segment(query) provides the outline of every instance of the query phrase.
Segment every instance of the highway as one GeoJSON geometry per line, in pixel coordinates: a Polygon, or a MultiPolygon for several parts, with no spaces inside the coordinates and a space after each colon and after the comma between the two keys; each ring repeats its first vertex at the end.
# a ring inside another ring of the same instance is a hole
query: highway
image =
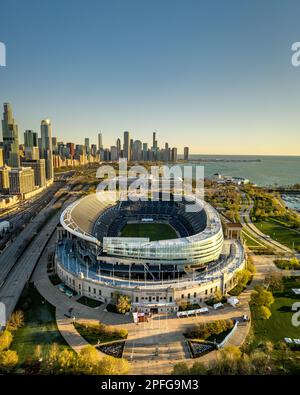
{"type": "Polygon", "coordinates": [[[18,257],[18,251],[23,248],[26,241],[30,241],[31,237],[35,234],[41,225],[45,220],[47,216],[52,210],[53,204],[57,201],[56,197],[53,197],[51,201],[38,213],[18,235],[15,239],[3,252],[0,256],[0,289],[5,281],[8,274],[17,261],[18,257]]]}
{"type": "Polygon", "coordinates": [[[18,301],[24,287],[30,278],[40,256],[49,240],[56,228],[59,222],[59,218],[62,211],[66,204],[70,204],[77,197],[73,197],[67,201],[39,232],[17,261],[14,257],[16,247],[15,242],[22,243],[30,233],[31,225],[33,230],[40,223],[42,223],[47,213],[51,208],[48,207],[41,211],[35,218],[34,223],[30,223],[22,233],[18,237],[15,241],[5,252],[5,258],[3,253],[0,259],[1,277],[2,281],[0,289],[0,302],[4,302],[6,309],[6,317],[9,318],[13,311],[18,301]]]}
{"type": "Polygon", "coordinates": [[[2,236],[0,242],[0,254],[2,254],[7,247],[14,241],[27,224],[29,224],[37,214],[46,206],[53,201],[54,196],[58,197],[58,193],[64,185],[64,183],[60,182],[54,184],[40,194],[36,197],[26,201],[20,203],[18,207],[12,211],[6,209],[6,214],[2,213],[0,221],[6,220],[10,222],[10,226],[9,231],[2,236]],[[7,210],[9,212],[7,215],[7,210]]]}

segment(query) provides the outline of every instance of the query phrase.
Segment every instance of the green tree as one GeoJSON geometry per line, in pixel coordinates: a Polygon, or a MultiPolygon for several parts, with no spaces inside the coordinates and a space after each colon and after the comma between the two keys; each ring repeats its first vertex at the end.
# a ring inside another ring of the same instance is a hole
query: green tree
{"type": "Polygon", "coordinates": [[[57,359],[58,364],[60,369],[64,371],[65,372],[69,370],[72,366],[74,366],[75,361],[75,357],[74,352],[66,348],[60,352],[57,359]]]}
{"type": "Polygon", "coordinates": [[[253,374],[253,370],[254,368],[251,359],[248,354],[243,354],[243,355],[237,362],[237,374],[244,375],[249,375],[253,374]]]}
{"type": "Polygon", "coordinates": [[[39,361],[42,357],[42,349],[40,345],[37,345],[35,348],[34,352],[33,357],[35,361],[39,361]]]}
{"type": "Polygon", "coordinates": [[[257,350],[255,350],[250,356],[252,364],[254,368],[254,374],[261,374],[259,375],[270,373],[270,365],[269,367],[270,361],[270,354],[257,350]]]}
{"type": "Polygon", "coordinates": [[[10,331],[6,330],[4,330],[0,335],[0,352],[8,349],[9,348],[11,343],[12,343],[13,337],[10,331]]]}
{"type": "Polygon", "coordinates": [[[276,348],[278,349],[281,363],[282,364],[282,368],[285,369],[286,362],[288,359],[290,354],[290,350],[288,345],[283,341],[281,341],[277,343],[276,348]]]}
{"type": "Polygon", "coordinates": [[[21,310],[17,310],[12,314],[8,323],[8,326],[9,330],[13,331],[16,330],[24,325],[24,314],[21,310]]]}
{"type": "Polygon", "coordinates": [[[43,364],[43,368],[48,372],[53,373],[58,370],[58,361],[59,349],[57,343],[53,343],[47,353],[43,364]]]}
{"type": "Polygon", "coordinates": [[[300,266],[299,260],[294,256],[294,258],[293,256],[290,260],[290,263],[292,267],[297,268],[300,266]]]}
{"type": "Polygon", "coordinates": [[[220,289],[217,289],[214,294],[214,300],[217,304],[217,302],[221,302],[222,298],[222,293],[220,289]]]}
{"type": "Polygon", "coordinates": [[[0,369],[5,372],[7,373],[14,369],[17,364],[19,359],[17,354],[16,351],[8,350],[4,351],[3,350],[0,354],[0,369]]]}
{"type": "Polygon", "coordinates": [[[99,369],[97,373],[99,374],[106,375],[123,375],[127,374],[129,370],[129,366],[128,362],[124,359],[119,359],[109,356],[102,358],[99,363],[99,369]]]}
{"type": "Polygon", "coordinates": [[[207,369],[203,363],[197,361],[197,362],[194,363],[190,370],[189,374],[194,375],[206,375],[207,373],[207,369]]]}
{"type": "Polygon", "coordinates": [[[187,310],[188,304],[186,300],[185,299],[181,299],[183,300],[180,300],[179,304],[179,308],[182,312],[183,311],[187,310]]]}
{"type": "Polygon", "coordinates": [[[225,358],[232,360],[232,361],[240,359],[242,355],[241,350],[240,351],[239,347],[233,346],[226,346],[228,347],[224,347],[220,352],[222,357],[225,358]]]}
{"type": "Polygon", "coordinates": [[[280,273],[275,272],[273,273],[272,273],[268,276],[266,276],[265,280],[265,284],[269,287],[267,288],[273,292],[283,292],[284,288],[283,281],[283,275],[280,273]]]}
{"type": "Polygon", "coordinates": [[[122,314],[124,314],[129,311],[131,306],[130,299],[128,296],[124,295],[123,295],[119,297],[116,307],[118,312],[122,314]]]}
{"type": "Polygon", "coordinates": [[[255,305],[256,306],[265,306],[269,307],[270,305],[274,303],[274,298],[272,294],[272,292],[266,290],[263,286],[259,285],[257,285],[251,295],[251,304],[255,305]]]}
{"type": "Polygon", "coordinates": [[[256,267],[254,263],[253,259],[250,255],[247,259],[247,270],[252,274],[254,274],[256,271],[256,267]]]}
{"type": "Polygon", "coordinates": [[[258,314],[261,319],[265,320],[269,319],[271,315],[271,311],[270,310],[267,306],[263,305],[258,307],[258,314]]]}
{"type": "Polygon", "coordinates": [[[94,374],[97,367],[97,365],[99,361],[99,354],[97,350],[91,345],[87,345],[81,349],[78,360],[78,365],[81,371],[85,373],[94,374]]]}
{"type": "Polygon", "coordinates": [[[190,371],[187,364],[185,362],[181,362],[179,363],[178,363],[173,366],[172,375],[189,375],[190,373],[190,371]]]}

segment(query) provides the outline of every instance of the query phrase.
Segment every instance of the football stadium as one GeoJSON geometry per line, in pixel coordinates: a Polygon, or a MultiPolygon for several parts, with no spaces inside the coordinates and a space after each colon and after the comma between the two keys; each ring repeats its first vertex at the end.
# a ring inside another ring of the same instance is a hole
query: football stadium
{"type": "Polygon", "coordinates": [[[130,296],[132,311],[151,313],[178,311],[179,303],[183,299],[192,303],[201,303],[213,297],[216,290],[225,293],[234,287],[234,273],[245,266],[245,255],[243,246],[238,238],[224,238],[221,220],[216,210],[201,199],[188,197],[182,198],[173,193],[167,199],[160,192],[157,200],[145,199],[137,201],[117,199],[111,192],[103,191],[85,196],[67,207],[61,214],[55,258],[57,274],[66,285],[81,295],[103,302],[111,302],[116,294],[130,296]],[[188,209],[191,204],[195,205],[192,211],[188,209]]]}

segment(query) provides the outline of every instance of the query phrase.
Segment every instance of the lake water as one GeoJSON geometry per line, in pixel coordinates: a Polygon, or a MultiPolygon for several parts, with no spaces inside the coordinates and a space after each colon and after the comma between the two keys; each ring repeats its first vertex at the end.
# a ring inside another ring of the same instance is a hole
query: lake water
{"type": "Polygon", "coordinates": [[[287,157],[283,156],[238,156],[216,155],[189,155],[190,163],[196,164],[204,166],[205,177],[210,177],[215,173],[219,173],[223,175],[242,177],[248,178],[251,182],[261,186],[269,186],[280,185],[285,186],[292,185],[296,183],[300,183],[300,156],[291,156],[287,157]],[[193,160],[198,160],[203,159],[201,162],[193,162],[193,160]],[[246,160],[245,163],[241,161],[246,160]]]}
{"type": "Polygon", "coordinates": [[[300,211],[300,193],[299,195],[291,194],[283,194],[282,197],[287,207],[300,211]]]}

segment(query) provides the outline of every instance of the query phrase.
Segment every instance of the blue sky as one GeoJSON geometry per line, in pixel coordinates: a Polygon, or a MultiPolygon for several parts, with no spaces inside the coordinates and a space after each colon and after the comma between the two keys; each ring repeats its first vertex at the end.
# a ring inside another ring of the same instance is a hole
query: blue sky
{"type": "Polygon", "coordinates": [[[189,145],[192,153],[227,154],[300,154],[300,69],[291,66],[291,44],[300,40],[300,1],[285,1],[269,0],[259,1],[143,0],[71,1],[0,0],[0,40],[7,46],[7,68],[0,67],[0,102],[8,101],[12,103],[15,117],[21,130],[28,129],[39,131],[40,120],[45,117],[52,119],[54,135],[60,140],[82,143],[85,136],[96,142],[98,130],[102,131],[105,146],[109,147],[124,130],[130,130],[133,137],[150,143],[152,131],[157,128],[159,145],[167,141],[181,151],[184,145],[189,145]]]}

